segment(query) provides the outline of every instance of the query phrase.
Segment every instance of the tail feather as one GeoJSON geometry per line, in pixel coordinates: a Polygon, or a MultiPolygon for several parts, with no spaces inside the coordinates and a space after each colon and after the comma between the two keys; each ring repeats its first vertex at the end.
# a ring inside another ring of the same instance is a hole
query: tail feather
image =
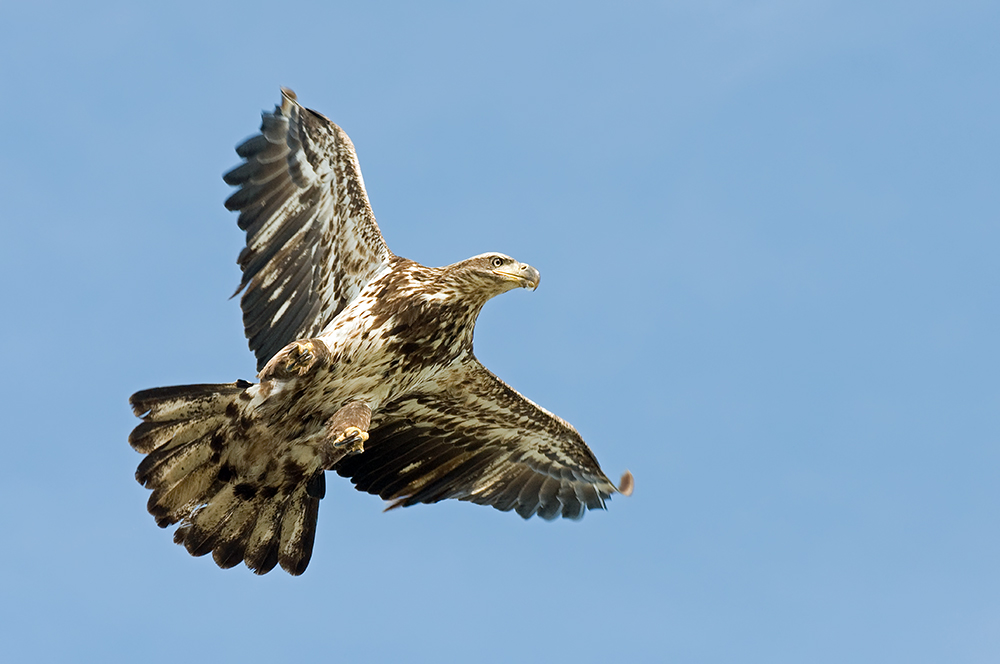
{"type": "Polygon", "coordinates": [[[178,447],[162,450],[151,453],[142,460],[136,470],[136,481],[148,488],[170,489],[196,469],[210,462],[215,452],[201,440],[195,440],[178,447]]]}
{"type": "Polygon", "coordinates": [[[239,380],[228,384],[201,384],[153,388],[137,392],[130,397],[130,403],[136,416],[151,421],[163,421],[169,419],[194,419],[206,414],[223,412],[233,398],[252,385],[248,381],[239,380]]]}
{"type": "Polygon", "coordinates": [[[191,515],[190,520],[179,528],[175,535],[175,542],[184,545],[193,556],[203,556],[212,551],[215,539],[220,531],[225,528],[238,507],[240,502],[233,492],[231,485],[224,485],[208,502],[191,515]]]}
{"type": "Polygon", "coordinates": [[[254,444],[236,423],[241,411],[238,400],[251,384],[240,380],[232,384],[178,386],[145,390],[132,395],[130,402],[135,413],[143,419],[128,438],[133,448],[147,455],[138,466],[135,479],[152,491],[147,506],[161,528],[180,523],[173,539],[193,555],[202,556],[211,552],[216,563],[226,569],[244,561],[256,574],[265,574],[279,564],[294,576],[304,572],[311,558],[323,478],[304,480],[301,474],[283,474],[279,471],[242,471],[238,461],[254,444]]]}
{"type": "Polygon", "coordinates": [[[230,420],[230,416],[224,413],[211,416],[184,420],[144,421],[133,430],[129,437],[129,443],[136,451],[146,454],[156,451],[165,451],[199,439],[216,431],[230,420]]]}
{"type": "Polygon", "coordinates": [[[246,565],[257,574],[265,574],[270,571],[279,563],[279,540],[282,521],[288,501],[268,501],[260,512],[253,530],[248,537],[248,542],[245,553],[246,565]]]}
{"type": "Polygon", "coordinates": [[[218,565],[223,568],[230,568],[244,561],[249,536],[257,520],[261,505],[261,500],[244,502],[235,509],[218,534],[213,549],[213,558],[218,565]]]}
{"type": "Polygon", "coordinates": [[[240,498],[233,491],[231,485],[227,485],[214,496],[208,504],[198,510],[175,534],[175,542],[183,544],[193,556],[202,556],[211,552],[216,563],[223,568],[233,567],[243,561],[249,533],[257,519],[257,513],[261,506],[258,500],[248,501],[240,498]]]}
{"type": "Polygon", "coordinates": [[[146,506],[162,529],[187,518],[201,505],[215,495],[210,490],[216,480],[217,470],[212,464],[203,464],[190,472],[172,486],[167,488],[155,487],[146,506]]]}
{"type": "Polygon", "coordinates": [[[293,575],[299,575],[304,572],[310,560],[315,536],[315,526],[318,514],[319,499],[309,496],[305,484],[299,484],[289,497],[286,512],[282,519],[279,552],[279,563],[284,570],[293,575]]]}

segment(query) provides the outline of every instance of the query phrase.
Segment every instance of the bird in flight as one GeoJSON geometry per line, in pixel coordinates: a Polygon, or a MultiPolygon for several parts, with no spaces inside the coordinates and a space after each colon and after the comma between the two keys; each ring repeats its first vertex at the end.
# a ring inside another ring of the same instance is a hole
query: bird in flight
{"type": "Polygon", "coordinates": [[[546,519],[581,517],[587,509],[600,509],[613,493],[631,494],[633,479],[627,470],[616,487],[601,469],[592,451],[570,424],[528,400],[484,367],[473,354],[475,320],[488,299],[515,288],[538,288],[539,271],[502,253],[485,253],[445,267],[427,267],[393,254],[385,243],[371,209],[352,142],[338,126],[319,113],[300,106],[293,91],[282,89],[282,100],[272,113],[263,113],[261,130],[235,149],[243,162],[223,177],[238,189],[225,201],[247,238],[239,257],[244,327],[257,361],[258,381],[153,388],[133,394],[129,403],[142,422],[129,434],[130,446],[144,455],[135,478],[151,491],[147,508],[161,528],[179,523],[173,539],[196,557],[210,553],[221,568],[243,563],[260,575],[279,565],[294,576],[304,573],[312,554],[319,504],[325,493],[326,470],[348,478],[359,489],[391,501],[389,509],[453,498],[546,519]]]}

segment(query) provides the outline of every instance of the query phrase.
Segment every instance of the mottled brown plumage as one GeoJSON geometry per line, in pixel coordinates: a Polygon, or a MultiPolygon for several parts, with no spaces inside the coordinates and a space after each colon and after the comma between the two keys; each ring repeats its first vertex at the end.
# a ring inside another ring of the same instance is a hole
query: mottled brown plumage
{"type": "MultiPolygon", "coordinates": [[[[236,148],[245,162],[224,177],[239,188],[226,202],[247,234],[247,245],[241,254],[244,323],[250,346],[258,358],[259,382],[157,388],[136,393],[129,401],[142,422],[129,437],[131,445],[145,456],[135,478],[152,491],[147,508],[161,527],[179,523],[174,539],[194,555],[210,554],[222,568],[243,562],[260,575],[280,564],[288,572],[301,575],[311,558],[319,502],[325,495],[325,471],[333,470],[396,507],[456,498],[530,516],[579,518],[618,490],[602,472],[595,457],[572,426],[521,396],[480,364],[473,354],[473,327],[484,303],[514,287],[537,288],[538,271],[503,254],[483,254],[443,268],[426,267],[392,254],[385,245],[370,208],[352,144],[344,132],[324,117],[299,106],[292,92],[283,89],[283,104],[263,116],[261,132],[236,148]]],[[[631,492],[631,476],[625,473],[621,491],[631,492]]]]}

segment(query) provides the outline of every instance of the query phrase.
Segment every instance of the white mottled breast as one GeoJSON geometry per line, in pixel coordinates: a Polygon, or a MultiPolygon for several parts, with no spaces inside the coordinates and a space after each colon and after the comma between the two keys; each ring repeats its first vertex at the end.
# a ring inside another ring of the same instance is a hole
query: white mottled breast
{"type": "MultiPolygon", "coordinates": [[[[261,440],[269,455],[296,457],[304,468],[319,467],[318,446],[327,433],[324,425],[346,403],[358,400],[372,408],[371,429],[379,425],[381,408],[390,401],[436,384],[451,365],[462,362],[471,354],[473,329],[484,299],[470,305],[452,285],[441,282],[442,268],[425,268],[404,259],[395,259],[404,263],[385,270],[363,288],[359,294],[312,342],[325,344],[330,356],[302,375],[284,379],[274,375],[246,391],[250,397],[240,405],[246,418],[256,423],[250,437],[261,440]]],[[[247,455],[247,466],[257,466],[247,455]]]]}
{"type": "MultiPolygon", "coordinates": [[[[413,313],[428,304],[429,312],[435,312],[447,303],[448,291],[423,288],[418,280],[401,282],[388,268],[370,282],[361,292],[317,337],[329,348],[334,369],[321,375],[317,384],[309,386],[307,399],[331,415],[346,402],[360,400],[371,407],[376,421],[379,407],[391,398],[420,389],[422,383],[431,380],[440,373],[442,365],[437,363],[414,367],[410,354],[401,350],[400,335],[391,334],[402,318],[406,318],[413,328],[422,328],[424,336],[419,343],[420,352],[436,351],[441,344],[453,344],[454,340],[436,333],[435,326],[442,323],[442,317],[429,313],[422,317],[413,313]],[[406,309],[388,317],[377,305],[385,302],[386,282],[392,278],[393,300],[406,304],[406,309]]],[[[478,311],[474,311],[469,319],[461,321],[456,327],[464,329],[467,325],[470,351],[472,329],[478,311]]],[[[457,356],[441,360],[448,365],[464,356],[464,352],[457,356]]]]}
{"type": "Polygon", "coordinates": [[[377,293],[381,287],[381,281],[377,278],[365,287],[356,299],[337,316],[318,337],[329,349],[335,369],[331,374],[330,382],[322,386],[325,397],[335,404],[335,410],[348,401],[361,400],[368,404],[374,411],[391,396],[402,391],[410,391],[419,380],[420,376],[397,376],[392,365],[395,355],[387,352],[388,335],[391,325],[376,326],[373,308],[377,293]],[[394,376],[404,380],[393,380],[394,376]]]}

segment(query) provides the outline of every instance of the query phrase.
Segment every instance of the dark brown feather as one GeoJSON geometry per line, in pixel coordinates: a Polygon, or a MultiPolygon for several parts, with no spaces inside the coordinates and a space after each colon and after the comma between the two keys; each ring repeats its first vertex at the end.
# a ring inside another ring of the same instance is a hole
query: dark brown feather
{"type": "Polygon", "coordinates": [[[239,255],[243,276],[238,292],[247,291],[241,301],[248,338],[260,370],[274,354],[293,340],[315,336],[392,257],[379,231],[365,193],[353,146],[341,129],[320,114],[303,110],[291,92],[284,91],[282,103],[272,112],[262,115],[261,133],[238,145],[236,153],[246,161],[226,173],[224,181],[239,187],[226,201],[226,208],[240,212],[238,226],[247,232],[247,249],[239,255]],[[275,320],[276,309],[267,308],[267,303],[285,304],[293,293],[299,302],[275,320]],[[317,281],[314,272],[303,272],[306,264],[326,275],[338,276],[317,281]],[[268,241],[260,245],[261,234],[267,232],[268,241]]]}

